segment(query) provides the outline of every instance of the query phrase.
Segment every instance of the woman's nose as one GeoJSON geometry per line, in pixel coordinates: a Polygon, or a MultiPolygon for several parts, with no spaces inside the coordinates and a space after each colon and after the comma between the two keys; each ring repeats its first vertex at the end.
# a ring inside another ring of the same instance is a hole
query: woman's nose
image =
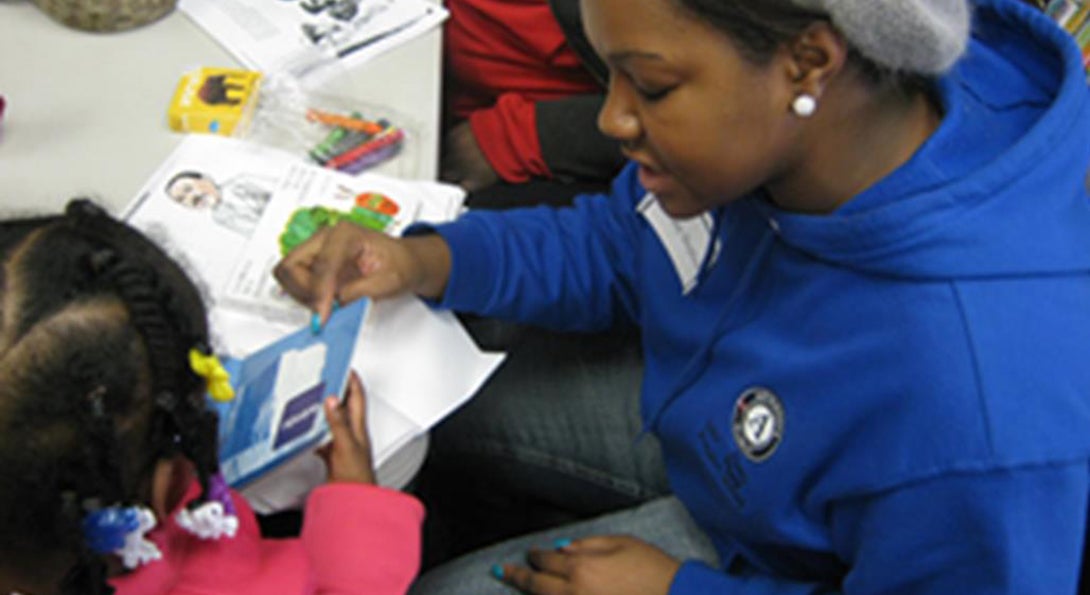
{"type": "Polygon", "coordinates": [[[628,98],[626,93],[616,82],[616,77],[611,77],[606,97],[598,116],[597,124],[602,133],[626,144],[630,144],[640,136],[640,125],[639,120],[631,107],[631,102],[628,98]]]}

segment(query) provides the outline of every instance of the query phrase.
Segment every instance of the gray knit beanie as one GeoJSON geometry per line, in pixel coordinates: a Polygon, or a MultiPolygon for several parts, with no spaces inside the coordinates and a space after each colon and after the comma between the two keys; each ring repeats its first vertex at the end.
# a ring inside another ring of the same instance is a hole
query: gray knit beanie
{"type": "Polygon", "coordinates": [[[964,52],[968,41],[971,17],[970,0],[792,0],[797,6],[827,14],[833,23],[862,55],[879,65],[898,71],[929,75],[941,74],[950,68],[964,52]]]}

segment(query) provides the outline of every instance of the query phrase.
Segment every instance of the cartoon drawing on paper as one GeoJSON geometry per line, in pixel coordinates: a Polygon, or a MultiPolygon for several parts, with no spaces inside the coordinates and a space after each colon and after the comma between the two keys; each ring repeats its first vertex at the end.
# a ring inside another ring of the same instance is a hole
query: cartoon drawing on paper
{"type": "Polygon", "coordinates": [[[248,174],[241,174],[219,183],[207,174],[194,170],[184,170],[174,174],[164,186],[164,193],[178,204],[192,209],[209,211],[214,221],[220,225],[246,237],[251,235],[272,196],[275,180],[248,174]]]}
{"type": "Polygon", "coordinates": [[[369,229],[380,231],[388,231],[395,222],[395,217],[401,209],[398,203],[383,194],[375,192],[365,192],[356,196],[353,206],[347,211],[319,205],[299,208],[292,212],[291,217],[285,222],[283,230],[278,239],[280,254],[285,255],[323,228],[335,225],[341,221],[347,221],[369,229]]]}

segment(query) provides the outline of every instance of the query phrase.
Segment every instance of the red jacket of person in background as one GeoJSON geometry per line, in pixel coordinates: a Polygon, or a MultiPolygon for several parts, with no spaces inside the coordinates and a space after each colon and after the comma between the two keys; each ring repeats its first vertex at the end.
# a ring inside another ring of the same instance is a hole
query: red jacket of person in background
{"type": "Polygon", "coordinates": [[[594,121],[602,98],[604,72],[582,37],[576,0],[449,0],[445,3],[451,15],[445,26],[445,53],[448,77],[447,108],[456,119],[468,119],[481,150],[502,180],[519,183],[534,177],[548,178],[569,173],[576,177],[585,176],[598,158],[572,151],[573,143],[599,153],[605,141],[608,166],[601,176],[608,179],[620,163],[619,153],[597,130],[594,121]],[[566,148],[567,156],[549,159],[550,144],[566,148]],[[551,143],[546,135],[576,136],[551,143]],[[577,161],[570,172],[553,170],[565,168],[564,161],[577,161]]]}

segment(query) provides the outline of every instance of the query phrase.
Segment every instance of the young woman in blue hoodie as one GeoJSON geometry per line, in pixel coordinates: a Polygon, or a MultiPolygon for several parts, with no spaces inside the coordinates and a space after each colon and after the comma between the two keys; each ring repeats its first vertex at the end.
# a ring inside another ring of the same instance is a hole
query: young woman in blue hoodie
{"type": "MultiPolygon", "coordinates": [[[[571,209],[476,213],[396,239],[345,226],[327,231],[285,259],[277,274],[288,290],[326,316],[332,300],[412,291],[444,307],[566,329],[597,330],[625,317],[641,325],[646,365],[641,398],[644,429],[659,439],[674,497],[485,549],[425,575],[415,593],[661,593],[1075,593],[1078,585],[1090,495],[1090,248],[1090,100],[1077,46],[1045,16],[1016,0],[582,0],[586,32],[612,74],[599,126],[622,143],[630,164],[607,195],[581,197],[571,209]]],[[[530,465],[550,457],[548,443],[533,450],[495,450],[530,465]]],[[[531,416],[518,423],[533,429],[551,421],[531,416]]],[[[572,436],[569,443],[596,445],[595,437],[572,436]]]]}

